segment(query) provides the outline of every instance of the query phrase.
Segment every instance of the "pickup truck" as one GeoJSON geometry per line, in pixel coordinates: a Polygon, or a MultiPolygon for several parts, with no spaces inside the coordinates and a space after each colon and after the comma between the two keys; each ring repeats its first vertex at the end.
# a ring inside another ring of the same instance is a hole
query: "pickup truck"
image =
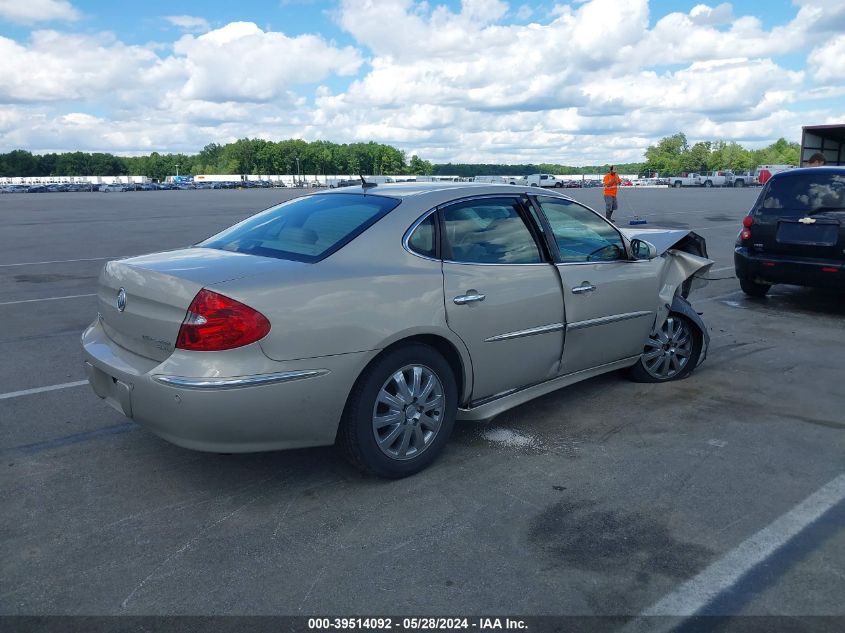
{"type": "Polygon", "coordinates": [[[706,187],[744,187],[752,184],[756,184],[755,178],[751,175],[744,173],[736,174],[729,170],[708,172],[700,175],[700,185],[706,187]]]}
{"type": "Polygon", "coordinates": [[[532,174],[525,177],[524,183],[528,186],[541,187],[554,187],[559,188],[564,186],[564,182],[562,180],[558,180],[554,175],[548,174],[532,174]]]}
{"type": "Polygon", "coordinates": [[[702,183],[701,176],[696,173],[691,173],[684,176],[678,176],[670,178],[670,181],[673,187],[678,188],[686,186],[700,186],[702,183]]]}

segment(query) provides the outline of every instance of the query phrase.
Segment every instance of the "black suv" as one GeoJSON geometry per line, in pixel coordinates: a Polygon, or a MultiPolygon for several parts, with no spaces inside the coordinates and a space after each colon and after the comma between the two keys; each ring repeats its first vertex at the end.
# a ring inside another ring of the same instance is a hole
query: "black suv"
{"type": "Polygon", "coordinates": [[[762,297],[767,293],[772,284],[780,283],[845,290],[845,167],[816,167],[790,170],[776,174],[766,183],[748,215],[743,219],[743,228],[737,239],[734,257],[736,275],[739,279],[742,290],[748,295],[762,297]]]}

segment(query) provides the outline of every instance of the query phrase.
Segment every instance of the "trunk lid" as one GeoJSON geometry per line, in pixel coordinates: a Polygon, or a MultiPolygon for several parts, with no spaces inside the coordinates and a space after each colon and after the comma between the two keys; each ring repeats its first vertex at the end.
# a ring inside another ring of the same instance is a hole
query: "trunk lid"
{"type": "Polygon", "coordinates": [[[845,260],[845,223],[845,214],[836,214],[809,214],[801,210],[779,210],[774,214],[769,209],[755,217],[751,229],[753,246],[765,253],[787,256],[845,260]]]}
{"type": "Polygon", "coordinates": [[[276,270],[281,271],[306,265],[301,263],[206,248],[190,248],[108,262],[99,277],[98,298],[99,318],[107,335],[118,345],[146,358],[163,361],[173,353],[178,333],[191,301],[202,288],[223,282],[276,270]]]}

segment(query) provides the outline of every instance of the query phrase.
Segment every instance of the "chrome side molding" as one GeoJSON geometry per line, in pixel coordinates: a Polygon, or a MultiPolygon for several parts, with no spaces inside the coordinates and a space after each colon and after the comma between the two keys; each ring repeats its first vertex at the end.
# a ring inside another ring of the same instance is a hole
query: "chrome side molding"
{"type": "Polygon", "coordinates": [[[153,375],[152,379],[160,384],[187,389],[206,390],[219,390],[234,389],[295,381],[325,375],[331,372],[326,369],[304,370],[236,377],[220,378],[171,376],[163,375],[153,375]]]}

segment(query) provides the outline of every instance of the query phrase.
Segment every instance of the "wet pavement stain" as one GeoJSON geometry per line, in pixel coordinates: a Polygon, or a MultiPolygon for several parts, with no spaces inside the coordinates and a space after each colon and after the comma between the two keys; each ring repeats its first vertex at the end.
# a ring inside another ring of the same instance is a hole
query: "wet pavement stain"
{"type": "Polygon", "coordinates": [[[551,568],[567,565],[592,571],[607,572],[634,571],[640,574],[660,574],[677,579],[690,577],[704,566],[715,554],[709,549],[697,544],[677,540],[657,518],[636,512],[632,513],[596,509],[593,502],[565,502],[552,504],[532,519],[529,526],[529,543],[549,560],[551,568]]]}

